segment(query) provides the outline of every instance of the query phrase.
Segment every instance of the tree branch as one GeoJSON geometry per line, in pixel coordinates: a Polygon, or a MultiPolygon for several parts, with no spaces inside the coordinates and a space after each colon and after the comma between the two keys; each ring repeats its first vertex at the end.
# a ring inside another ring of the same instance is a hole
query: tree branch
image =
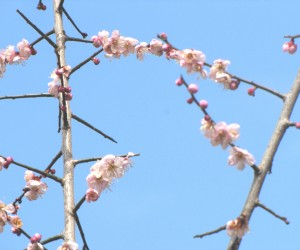
{"type": "Polygon", "coordinates": [[[217,229],[207,232],[203,233],[204,234],[195,235],[194,238],[202,238],[206,236],[214,234],[224,230],[226,230],[226,225],[223,226],[217,229]]]}
{"type": "Polygon", "coordinates": [[[54,97],[51,94],[43,93],[39,94],[28,94],[13,96],[0,96],[0,100],[9,99],[14,99],[12,100],[17,99],[31,98],[46,97],[54,97]]]}
{"type": "Polygon", "coordinates": [[[105,138],[110,140],[116,143],[118,142],[116,141],[111,137],[107,135],[87,122],[84,120],[73,114],[72,113],[72,118],[88,127],[93,130],[100,134],[105,138]]]}

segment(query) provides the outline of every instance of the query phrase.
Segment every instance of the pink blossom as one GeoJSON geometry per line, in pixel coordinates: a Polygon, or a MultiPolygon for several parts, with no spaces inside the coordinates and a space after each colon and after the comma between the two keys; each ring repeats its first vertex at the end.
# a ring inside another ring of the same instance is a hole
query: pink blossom
{"type": "Polygon", "coordinates": [[[12,45],[8,46],[4,52],[4,55],[7,63],[10,64],[19,63],[20,61],[19,53],[15,51],[15,50],[14,46],[10,46],[12,45]]]}
{"type": "Polygon", "coordinates": [[[204,79],[206,76],[206,72],[203,68],[205,60],[205,56],[201,51],[190,49],[184,49],[177,54],[180,66],[186,68],[187,72],[190,73],[198,72],[204,79]]]}
{"type": "Polygon", "coordinates": [[[2,157],[0,157],[0,171],[1,171],[4,165],[5,161],[6,160],[2,157]]]}
{"type": "Polygon", "coordinates": [[[92,36],[91,41],[92,39],[93,44],[96,48],[100,47],[102,44],[100,38],[97,36],[92,36]]]}
{"type": "Polygon", "coordinates": [[[235,146],[236,147],[232,147],[230,151],[230,155],[228,158],[228,164],[231,166],[236,165],[236,166],[239,170],[243,170],[244,169],[246,164],[250,165],[251,166],[255,164],[255,160],[252,154],[251,154],[246,150],[239,148],[235,146]]]}
{"type": "Polygon", "coordinates": [[[31,55],[31,49],[30,45],[27,40],[23,39],[22,41],[17,44],[17,46],[19,51],[19,55],[21,60],[27,60],[31,55]]]}
{"type": "Polygon", "coordinates": [[[25,174],[24,178],[26,182],[26,184],[25,188],[27,188],[30,190],[25,193],[25,197],[27,197],[31,202],[31,200],[35,200],[40,197],[46,192],[48,188],[47,184],[43,183],[40,179],[40,177],[35,176],[32,171],[28,170],[24,172],[26,173],[25,174]]]}
{"type": "Polygon", "coordinates": [[[226,71],[227,68],[230,63],[230,61],[226,60],[218,59],[214,61],[214,63],[210,69],[209,77],[219,83],[223,83],[225,88],[229,89],[230,88],[231,78],[230,76],[226,71]]]}
{"type": "Polygon", "coordinates": [[[26,249],[27,250],[44,250],[44,248],[42,244],[38,242],[34,242],[36,243],[29,243],[26,249]]]}
{"type": "Polygon", "coordinates": [[[228,145],[238,138],[239,136],[239,130],[240,126],[237,124],[232,124],[228,125],[224,122],[220,122],[216,124],[213,129],[214,131],[211,137],[211,144],[214,146],[221,145],[223,149],[226,149],[228,145]]]}
{"type": "Polygon", "coordinates": [[[163,45],[161,41],[154,39],[150,42],[150,51],[149,49],[150,53],[151,53],[155,55],[160,56],[163,54],[163,45]]]}
{"type": "Polygon", "coordinates": [[[245,233],[249,231],[248,222],[245,216],[242,213],[242,215],[237,218],[238,219],[232,220],[227,222],[226,227],[227,234],[231,237],[237,237],[242,238],[245,234],[245,233]]]}
{"type": "Polygon", "coordinates": [[[297,44],[295,44],[293,39],[290,40],[292,41],[286,42],[284,43],[282,49],[284,52],[288,52],[290,54],[294,54],[297,50],[297,44]]]}
{"type": "Polygon", "coordinates": [[[29,201],[35,200],[40,197],[46,192],[48,188],[47,184],[42,182],[43,181],[37,180],[30,180],[29,182],[28,180],[26,187],[24,188],[29,188],[29,191],[26,192],[25,197],[27,197],[29,201]]]}
{"type": "Polygon", "coordinates": [[[89,188],[86,192],[86,196],[85,197],[87,202],[96,201],[97,201],[100,195],[97,191],[98,190],[94,189],[89,188]]]}
{"type": "Polygon", "coordinates": [[[20,217],[16,215],[14,216],[10,216],[8,221],[12,226],[12,227],[17,229],[21,228],[23,223],[22,222],[20,218],[18,218],[20,217]]]}
{"type": "Polygon", "coordinates": [[[210,139],[212,138],[214,133],[215,133],[214,127],[214,123],[210,120],[204,119],[204,117],[201,121],[202,126],[201,126],[200,130],[204,133],[204,136],[210,139]]]}
{"type": "Polygon", "coordinates": [[[78,250],[79,248],[78,244],[75,242],[70,240],[65,242],[61,245],[63,246],[58,247],[57,250],[78,250]]]}
{"type": "Polygon", "coordinates": [[[135,46],[136,55],[138,60],[142,61],[144,59],[144,55],[149,52],[149,47],[147,43],[145,42],[141,42],[139,45],[135,46]]]}

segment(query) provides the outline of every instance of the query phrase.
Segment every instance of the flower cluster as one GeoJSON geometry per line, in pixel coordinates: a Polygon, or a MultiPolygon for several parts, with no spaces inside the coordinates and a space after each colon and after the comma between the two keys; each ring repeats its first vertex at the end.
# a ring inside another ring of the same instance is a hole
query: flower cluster
{"type": "Polygon", "coordinates": [[[40,234],[36,233],[35,235],[30,238],[30,242],[27,247],[26,250],[44,250],[44,248],[42,244],[41,245],[40,241],[42,237],[40,234]]]}
{"type": "Polygon", "coordinates": [[[16,215],[13,216],[9,215],[8,214],[8,213],[12,214],[16,214],[18,209],[19,209],[19,206],[14,206],[13,204],[9,204],[7,205],[1,201],[0,202],[0,233],[2,233],[6,224],[7,223],[11,224],[12,228],[16,230],[17,230],[22,227],[22,222],[20,218],[16,215]]]}
{"type": "MultiPolygon", "coordinates": [[[[68,77],[71,71],[71,68],[68,64],[67,66],[63,66],[63,67],[59,69],[55,69],[51,74],[50,78],[54,79],[52,81],[48,83],[48,93],[57,98],[59,97],[59,92],[64,92],[58,87],[62,87],[61,86],[60,80],[62,75],[68,77]]],[[[66,99],[69,100],[73,99],[72,98],[72,95],[69,93],[66,94],[66,99]]],[[[68,92],[67,90],[66,92],[68,92]]]]}
{"type": "Polygon", "coordinates": [[[200,129],[201,129],[206,137],[210,139],[212,145],[215,146],[221,145],[222,148],[225,149],[234,141],[239,138],[239,130],[240,126],[237,124],[231,124],[227,125],[225,122],[220,122],[216,124],[215,124],[209,119],[204,119],[206,118],[202,119],[202,125],[200,129]]]}
{"type": "Polygon", "coordinates": [[[56,249],[58,250],[78,250],[79,248],[78,244],[76,242],[72,241],[68,241],[64,242],[61,246],[56,249]]]}
{"type": "Polygon", "coordinates": [[[27,40],[23,39],[22,41],[17,44],[17,47],[18,51],[16,51],[15,47],[10,45],[4,50],[0,50],[0,77],[2,77],[6,70],[6,65],[19,64],[26,60],[32,55],[36,54],[36,51],[31,46],[28,42],[27,40]]]}
{"type": "Polygon", "coordinates": [[[232,145],[233,142],[239,138],[239,130],[240,126],[236,123],[227,125],[225,122],[221,122],[215,123],[211,120],[209,116],[202,119],[202,125],[200,129],[203,133],[205,137],[209,138],[212,145],[216,146],[220,145],[225,150],[230,144],[232,147],[230,150],[230,155],[228,158],[228,164],[231,166],[235,165],[239,170],[243,170],[246,164],[251,166],[255,164],[255,160],[252,154],[251,155],[248,151],[232,145]]]}
{"type": "Polygon", "coordinates": [[[116,178],[121,178],[131,164],[130,157],[134,154],[128,153],[127,157],[120,157],[112,155],[107,155],[100,160],[99,160],[91,167],[90,172],[86,179],[88,185],[88,189],[86,193],[86,199],[88,202],[97,200],[101,194],[103,190],[107,188],[112,182],[116,178]]]}
{"type": "Polygon", "coordinates": [[[282,47],[283,52],[288,52],[290,54],[294,54],[297,50],[297,44],[294,43],[294,39],[292,39],[288,42],[285,42],[282,47]]]}
{"type": "Polygon", "coordinates": [[[227,234],[231,237],[237,237],[242,238],[245,234],[245,233],[249,231],[248,222],[245,216],[242,213],[242,215],[237,218],[238,219],[232,220],[227,222],[226,227],[227,234]]]}
{"type": "Polygon", "coordinates": [[[231,78],[229,74],[227,72],[226,74],[226,69],[230,63],[230,61],[226,60],[216,59],[218,60],[215,60],[211,68],[210,69],[209,77],[213,80],[218,83],[223,83],[225,88],[228,89],[230,88],[231,78]]]}
{"type": "Polygon", "coordinates": [[[37,176],[35,176],[33,172],[29,170],[28,170],[24,172],[26,173],[25,174],[24,178],[26,182],[26,186],[25,186],[24,190],[26,190],[25,197],[27,197],[29,201],[35,200],[40,197],[46,192],[48,188],[47,184],[42,182],[41,179],[41,177],[37,176]]]}

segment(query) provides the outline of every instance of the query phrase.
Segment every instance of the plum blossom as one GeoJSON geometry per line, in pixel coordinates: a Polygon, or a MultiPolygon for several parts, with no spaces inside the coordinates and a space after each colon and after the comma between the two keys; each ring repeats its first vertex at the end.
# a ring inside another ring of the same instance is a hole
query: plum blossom
{"type": "Polygon", "coordinates": [[[4,165],[5,161],[6,160],[2,157],[0,157],[0,171],[1,171],[4,165]]]}
{"type": "Polygon", "coordinates": [[[228,158],[228,164],[231,166],[236,165],[237,169],[242,170],[244,169],[246,164],[247,164],[250,166],[254,165],[255,164],[255,160],[252,154],[251,154],[246,150],[239,148],[235,146],[230,149],[230,155],[228,158]]]}
{"type": "Polygon", "coordinates": [[[51,73],[50,78],[54,79],[52,81],[48,83],[48,93],[52,95],[54,97],[58,98],[59,96],[59,88],[61,84],[60,81],[60,77],[62,74],[67,77],[69,77],[71,71],[71,67],[68,65],[66,65],[59,69],[56,69],[51,73]]]}
{"type": "Polygon", "coordinates": [[[163,53],[163,45],[161,41],[155,39],[152,39],[151,43],[150,41],[150,50],[149,48],[150,53],[151,53],[157,56],[161,56],[163,53]]]}
{"type": "Polygon", "coordinates": [[[297,44],[295,44],[293,39],[292,39],[288,42],[286,42],[284,43],[282,48],[283,52],[288,52],[290,54],[294,54],[297,50],[297,44]]]}
{"type": "Polygon", "coordinates": [[[56,249],[58,250],[78,250],[79,248],[78,244],[75,242],[70,240],[65,242],[61,245],[61,246],[56,249]]]}
{"type": "Polygon", "coordinates": [[[110,58],[120,58],[121,55],[126,56],[135,52],[135,47],[138,43],[138,40],[137,40],[133,38],[121,36],[120,32],[117,30],[113,30],[110,37],[109,36],[109,32],[105,30],[101,30],[103,31],[98,32],[98,35],[91,38],[95,47],[100,47],[101,45],[106,53],[105,57],[110,58]]]}
{"type": "Polygon", "coordinates": [[[17,45],[19,52],[19,56],[21,60],[28,60],[28,59],[31,55],[31,47],[29,43],[26,39],[23,39],[22,41],[17,44],[17,45]]]}
{"type": "Polygon", "coordinates": [[[226,227],[227,234],[231,237],[237,237],[242,238],[245,234],[245,233],[249,231],[248,221],[247,220],[244,214],[240,215],[237,219],[233,220],[227,222],[226,227]]]}
{"type": "Polygon", "coordinates": [[[29,189],[28,190],[25,194],[25,198],[26,196],[30,201],[35,200],[40,197],[46,192],[48,188],[47,184],[43,183],[40,179],[40,177],[34,175],[32,171],[28,170],[25,172],[25,176],[24,178],[26,182],[26,184],[25,189],[29,189]]]}
{"type": "Polygon", "coordinates": [[[92,201],[96,201],[104,190],[108,187],[115,178],[121,178],[131,164],[129,157],[132,156],[132,153],[128,153],[127,157],[120,157],[112,155],[105,155],[102,159],[97,161],[90,169],[90,173],[86,178],[88,186],[88,189],[86,193],[86,199],[88,202],[92,201]]]}
{"type": "Polygon", "coordinates": [[[206,72],[203,68],[205,60],[205,56],[201,51],[190,49],[185,49],[183,50],[178,52],[172,55],[178,60],[178,61],[181,67],[186,68],[187,72],[187,73],[191,73],[198,72],[204,78],[206,78],[206,72]]]}
{"type": "Polygon", "coordinates": [[[34,242],[36,243],[29,243],[26,249],[27,250],[44,250],[44,248],[42,244],[38,242],[34,242]]]}
{"type": "Polygon", "coordinates": [[[214,126],[214,131],[212,134],[211,140],[211,144],[214,146],[221,145],[222,149],[226,149],[229,144],[236,140],[239,136],[239,130],[240,126],[237,124],[230,124],[228,125],[224,122],[220,122],[215,125],[214,126]]]}
{"type": "Polygon", "coordinates": [[[19,52],[15,51],[15,47],[11,45],[9,45],[4,52],[3,51],[6,61],[6,63],[11,64],[19,63],[20,62],[20,58],[18,53],[19,52]]]}
{"type": "Polygon", "coordinates": [[[5,57],[3,53],[1,51],[0,54],[0,77],[1,79],[6,71],[6,68],[5,57]]]}
{"type": "Polygon", "coordinates": [[[15,216],[11,216],[7,217],[9,218],[8,222],[12,225],[13,228],[17,229],[21,228],[23,223],[22,222],[20,218],[18,218],[20,217],[16,215],[15,216]]]}
{"type": "Polygon", "coordinates": [[[230,88],[231,78],[230,76],[226,71],[227,66],[230,64],[230,61],[226,60],[218,59],[214,61],[214,63],[210,69],[209,77],[216,82],[221,83],[223,83],[225,88],[228,89],[230,88]]]}
{"type": "Polygon", "coordinates": [[[136,55],[138,60],[143,61],[144,57],[145,54],[149,52],[149,47],[147,43],[145,42],[141,42],[140,44],[135,47],[136,55]]]}

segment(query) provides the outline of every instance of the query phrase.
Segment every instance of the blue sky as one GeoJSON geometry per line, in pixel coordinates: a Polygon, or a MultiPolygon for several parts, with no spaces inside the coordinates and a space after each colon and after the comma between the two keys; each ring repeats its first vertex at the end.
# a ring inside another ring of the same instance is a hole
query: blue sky
{"type": "MultiPolygon", "coordinates": [[[[199,79],[194,75],[189,75],[173,61],[148,55],[143,62],[137,61],[134,55],[109,62],[101,53],[99,66],[90,63],[72,75],[70,83],[74,97],[71,103],[72,112],[116,139],[118,144],[112,143],[73,120],[73,154],[75,159],[102,156],[109,154],[124,154],[131,151],[142,155],[133,159],[134,165],[123,178],[113,184],[110,191],[106,191],[96,203],[84,203],[79,213],[90,249],[121,250],[192,250],[204,249],[213,250],[226,249],[229,239],[225,231],[202,239],[193,239],[194,235],[218,228],[239,215],[251,184],[253,171],[249,168],[241,172],[227,165],[228,152],[211,146],[209,141],[199,131],[202,115],[195,105],[186,104],[188,93],[173,82],[183,73],[187,82],[199,84],[198,98],[208,100],[210,113],[216,121],[241,124],[241,136],[236,144],[250,151],[259,163],[275,126],[282,104],[281,100],[259,90],[254,98],[247,95],[248,86],[243,84],[235,91],[227,91],[212,81],[199,79]]],[[[89,38],[104,29],[110,31],[117,29],[125,36],[133,37],[141,41],[150,42],[159,32],[166,32],[171,43],[178,48],[194,48],[204,52],[209,63],[218,58],[230,60],[229,72],[264,85],[283,93],[288,92],[298,70],[299,52],[292,56],[282,53],[281,48],[285,41],[284,36],[298,34],[298,18],[300,3],[296,1],[156,1],[87,1],[77,3],[65,0],[65,7],[81,29],[88,33],[89,38]]],[[[273,163],[273,174],[268,176],[260,197],[262,203],[290,220],[289,226],[259,208],[255,210],[250,222],[250,232],[243,238],[241,250],[262,249],[298,249],[300,220],[299,170],[298,165],[299,132],[292,128],[286,134],[273,163]]],[[[61,135],[57,133],[57,101],[53,98],[25,100],[5,100],[0,102],[0,108],[2,116],[0,155],[13,156],[16,161],[42,169],[47,166],[60,149],[61,135]]],[[[10,66],[0,82],[0,96],[46,92],[50,74],[56,65],[53,49],[44,41],[35,46],[39,53],[23,66],[10,66]]],[[[14,10],[19,9],[46,33],[53,27],[53,19],[51,1],[44,1],[48,8],[45,12],[36,10],[37,1],[1,1],[2,12],[0,19],[3,25],[1,32],[0,47],[5,48],[8,44],[16,45],[23,37],[32,43],[38,36],[14,10]]],[[[46,178],[49,189],[44,198],[33,202],[23,201],[19,214],[23,221],[25,230],[30,234],[41,233],[44,239],[61,232],[63,228],[62,192],[57,184],[46,178]]],[[[9,204],[19,195],[25,184],[23,177],[24,170],[12,165],[8,170],[0,171],[0,199],[9,204]]],[[[67,63],[74,67],[96,50],[89,44],[69,43],[67,47],[67,63]]],[[[7,225],[4,233],[0,235],[1,246],[5,249],[24,249],[29,241],[24,237],[17,238],[7,225]]],[[[82,197],[87,187],[85,179],[92,164],[84,164],[76,167],[76,201],[82,197]]],[[[65,19],[67,35],[79,37],[73,27],[65,19]]],[[[292,116],[293,121],[299,120],[300,111],[298,103],[292,116]]],[[[62,175],[62,161],[54,165],[58,175],[62,175]]],[[[47,249],[56,249],[60,242],[48,244],[47,249]]],[[[78,235],[78,244],[83,245],[78,235]]]]}

